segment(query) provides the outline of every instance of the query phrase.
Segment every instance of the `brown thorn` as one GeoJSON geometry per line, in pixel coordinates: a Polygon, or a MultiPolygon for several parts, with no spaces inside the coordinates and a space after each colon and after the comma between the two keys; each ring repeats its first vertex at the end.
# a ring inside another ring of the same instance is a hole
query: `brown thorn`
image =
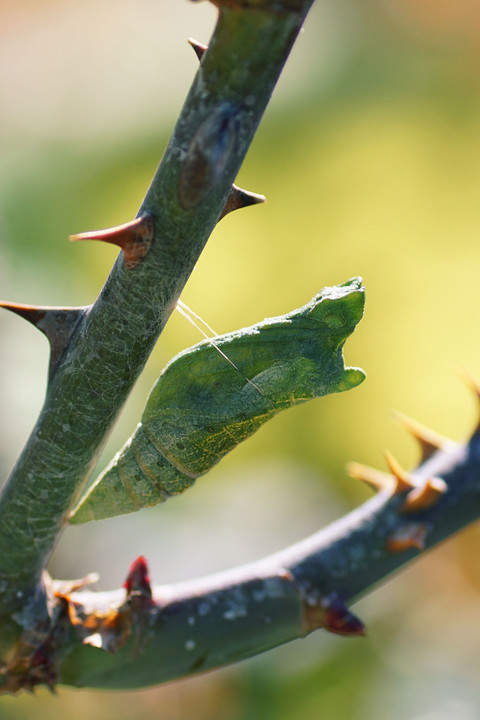
{"type": "Polygon", "coordinates": [[[362,621],[351,612],[346,606],[341,603],[333,603],[327,611],[327,622],[325,629],[333,633],[348,636],[362,636],[366,634],[366,629],[362,621]]]}
{"type": "Polygon", "coordinates": [[[409,523],[399,527],[396,531],[388,540],[386,544],[386,549],[390,552],[394,553],[403,552],[410,549],[415,548],[422,552],[425,548],[425,543],[428,532],[427,526],[422,523],[409,523]]]}
{"type": "Polygon", "coordinates": [[[226,201],[223,209],[219,217],[218,222],[224,217],[232,211],[253,205],[262,203],[266,201],[265,196],[247,191],[240,188],[232,183],[232,187],[226,201]]]}
{"type": "Polygon", "coordinates": [[[91,240],[96,240],[105,242],[116,245],[121,248],[124,254],[125,269],[129,270],[133,269],[148,253],[154,237],[154,222],[151,215],[146,214],[130,222],[105,230],[82,233],[70,236],[70,241],[91,240]]]}
{"type": "Polygon", "coordinates": [[[365,627],[361,620],[354,615],[347,607],[343,601],[335,592],[319,599],[315,598],[305,598],[304,611],[304,628],[307,634],[317,629],[322,628],[332,633],[347,636],[361,636],[365,635],[366,631],[365,627]]]}
{"type": "Polygon", "coordinates": [[[24,318],[38,328],[49,340],[50,346],[49,381],[51,379],[58,365],[61,356],[67,346],[77,324],[90,308],[88,307],[58,307],[25,305],[0,301],[0,306],[24,318]]]}
{"type": "Polygon", "coordinates": [[[199,61],[201,61],[204,54],[208,48],[208,46],[193,39],[194,38],[189,38],[188,41],[189,43],[192,47],[196,54],[199,61]]]}
{"type": "Polygon", "coordinates": [[[395,410],[394,418],[398,424],[405,429],[417,440],[420,445],[421,451],[421,458],[420,463],[424,462],[428,459],[438,450],[444,447],[449,441],[434,431],[424,426],[413,419],[395,410]]]}
{"type": "Polygon", "coordinates": [[[427,479],[424,485],[413,490],[408,494],[400,510],[405,513],[415,513],[427,509],[438,502],[448,490],[447,485],[443,479],[436,477],[432,477],[427,479]]]}
{"type": "Polygon", "coordinates": [[[384,456],[390,471],[395,478],[396,484],[394,494],[396,495],[408,492],[415,488],[415,485],[412,481],[409,474],[402,468],[390,452],[385,451],[384,456]]]}
{"type": "Polygon", "coordinates": [[[393,487],[392,476],[369,466],[354,462],[349,462],[346,467],[347,474],[352,478],[363,481],[378,491],[391,490],[393,487]]]}

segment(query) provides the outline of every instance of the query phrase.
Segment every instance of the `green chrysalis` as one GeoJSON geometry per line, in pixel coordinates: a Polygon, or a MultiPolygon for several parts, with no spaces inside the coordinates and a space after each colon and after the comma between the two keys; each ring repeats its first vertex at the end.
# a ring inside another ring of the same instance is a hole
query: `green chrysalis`
{"type": "Polygon", "coordinates": [[[207,472],[226,454],[280,411],[313,398],[354,388],[364,380],[364,372],[357,368],[345,368],[342,353],[343,344],[361,318],[364,304],[364,290],[358,277],[342,285],[326,288],[303,307],[284,316],[268,319],[256,325],[200,343],[180,353],[165,368],[150,394],[141,420],[134,434],[86,494],[71,516],[70,523],[80,523],[132,512],[147,506],[152,506],[190,487],[197,477],[207,472]]]}

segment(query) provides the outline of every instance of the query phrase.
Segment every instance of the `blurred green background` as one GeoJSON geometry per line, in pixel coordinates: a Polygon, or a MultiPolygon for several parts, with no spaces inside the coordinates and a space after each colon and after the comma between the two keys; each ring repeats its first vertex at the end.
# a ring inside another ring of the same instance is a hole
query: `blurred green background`
{"type": "MultiPolygon", "coordinates": [[[[185,495],[151,511],[67,530],[51,562],[52,575],[76,578],[97,569],[102,589],[119,587],[134,557],[144,552],[157,584],[184,579],[253,560],[314,532],[369,498],[369,491],[345,475],[343,466],[352,459],[383,468],[382,450],[388,447],[407,468],[417,460],[415,444],[391,422],[391,409],[403,411],[455,440],[464,440],[476,422],[476,405],[454,372],[459,364],[480,375],[480,339],[472,324],[480,298],[480,32],[480,5],[474,0],[317,0],[287,65],[237,183],[268,196],[268,204],[229,215],[215,231],[181,298],[221,334],[305,304],[320,288],[362,274],[367,288],[366,315],[346,347],[346,363],[363,367],[369,377],[359,389],[290,410],[274,420],[225,460],[185,495]]],[[[158,163],[197,65],[186,37],[208,42],[216,16],[210,4],[174,0],[0,0],[0,297],[18,302],[73,305],[93,302],[116,255],[113,247],[65,242],[69,234],[116,225],[133,218],[158,163]]],[[[369,629],[366,639],[348,640],[319,633],[234,667],[147,691],[116,694],[60,689],[57,699],[47,693],[0,700],[0,720],[57,718],[193,720],[312,720],[317,718],[362,720],[473,720],[480,717],[480,572],[478,568],[479,529],[475,526],[427,556],[355,607],[369,629]]],[[[0,469],[6,478],[39,412],[45,388],[48,351],[46,340],[19,319],[0,313],[0,469]]],[[[175,312],[114,432],[101,463],[105,464],[135,427],[149,389],[169,357],[200,339],[194,328],[175,312]]]]}

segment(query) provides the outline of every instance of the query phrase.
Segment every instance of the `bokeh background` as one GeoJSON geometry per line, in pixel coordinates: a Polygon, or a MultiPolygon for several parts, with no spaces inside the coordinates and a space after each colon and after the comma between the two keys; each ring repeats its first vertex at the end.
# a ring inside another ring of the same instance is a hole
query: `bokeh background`
{"type": "MultiPolygon", "coordinates": [[[[368,378],[358,389],[291,410],[277,418],[225,460],[184,496],[140,514],[67,530],[49,568],[54,576],[72,578],[97,569],[102,590],[120,586],[132,559],[142,553],[148,557],[154,582],[173,582],[253,560],[304,537],[357,506],[370,492],[344,474],[345,463],[353,459],[383,468],[382,449],[389,448],[407,468],[417,461],[415,443],[391,422],[391,409],[403,411],[455,440],[463,441],[476,423],[477,406],[454,372],[459,364],[480,375],[480,339],[474,325],[480,298],[480,4],[473,0],[316,0],[239,176],[239,184],[268,196],[268,204],[231,214],[216,229],[185,290],[183,300],[221,334],[302,305],[322,287],[362,274],[367,288],[366,315],[346,347],[347,363],[365,368],[368,378]]],[[[212,5],[181,0],[0,0],[0,296],[13,301],[44,304],[88,304],[94,300],[116,255],[113,247],[66,242],[69,234],[116,225],[133,218],[151,179],[196,69],[196,57],[185,41],[190,36],[207,43],[216,19],[212,5]]],[[[396,577],[355,606],[370,631],[364,640],[346,640],[320,632],[231,668],[137,693],[101,693],[60,688],[57,699],[40,689],[36,697],[0,698],[0,720],[75,718],[159,720],[312,720],[317,718],[362,720],[473,720],[480,717],[480,572],[478,566],[479,529],[473,526],[396,577]]],[[[28,435],[43,401],[49,352],[44,337],[6,311],[0,314],[0,471],[5,479],[28,435]]],[[[112,436],[100,465],[104,465],[134,429],[149,389],[170,356],[201,339],[194,328],[174,313],[112,436]]]]}

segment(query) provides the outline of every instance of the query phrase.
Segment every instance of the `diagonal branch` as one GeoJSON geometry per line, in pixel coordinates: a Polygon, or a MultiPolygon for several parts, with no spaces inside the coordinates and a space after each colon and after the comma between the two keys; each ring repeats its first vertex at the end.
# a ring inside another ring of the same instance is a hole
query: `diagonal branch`
{"type": "Polygon", "coordinates": [[[58,680],[69,685],[108,688],[143,687],[235,662],[321,628],[349,636],[363,635],[365,626],[347,609],[346,604],[353,602],[406,563],[478,518],[480,514],[480,436],[475,434],[465,446],[449,443],[435,452],[411,474],[400,471],[409,485],[399,488],[397,475],[382,474],[357,466],[356,474],[369,480],[382,478],[383,489],[370,501],[313,536],[268,558],[237,569],[195,581],[150,589],[146,567],[142,557],[133,565],[124,587],[126,592],[97,593],[84,591],[56,596],[70,608],[64,632],[69,638],[60,652],[49,657],[53,667],[57,661],[58,680]],[[441,478],[442,492],[432,495],[426,490],[432,477],[441,478]],[[411,504],[423,494],[424,504],[411,504]]]}
{"type": "Polygon", "coordinates": [[[18,597],[27,598],[36,593],[41,575],[64,524],[65,519],[90,474],[110,429],[164,326],[212,230],[220,216],[230,190],[291,47],[312,1],[229,3],[219,11],[219,19],[208,51],[204,56],[166,152],[139,211],[133,239],[129,233],[129,257],[120,255],[96,302],[80,320],[50,381],[43,410],[0,498],[0,587],[0,616],[7,616],[18,607],[18,597]],[[143,259],[132,266],[131,248],[138,243],[143,259]],[[145,253],[144,239],[150,244],[145,253]]]}

